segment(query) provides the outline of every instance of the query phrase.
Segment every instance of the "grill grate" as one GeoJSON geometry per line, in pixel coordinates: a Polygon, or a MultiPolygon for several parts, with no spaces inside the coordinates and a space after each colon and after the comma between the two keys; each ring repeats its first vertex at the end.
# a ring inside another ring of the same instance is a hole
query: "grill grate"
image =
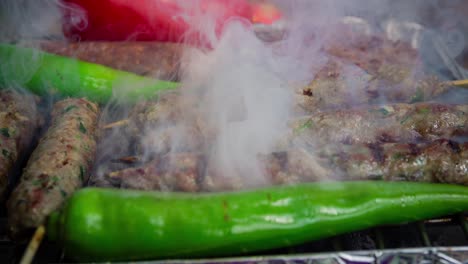
{"type": "MultiPolygon", "coordinates": [[[[331,238],[308,243],[294,247],[262,252],[252,255],[233,258],[210,260],[200,260],[199,263],[332,263],[435,263],[457,263],[468,264],[468,214],[461,214],[452,216],[402,225],[385,226],[342,235],[331,238]]],[[[16,244],[9,240],[6,234],[6,219],[3,213],[0,222],[0,260],[11,260],[7,263],[16,263],[20,260],[26,245],[22,244],[16,244]]],[[[41,245],[33,263],[62,263],[68,261],[58,246],[45,240],[41,245]]],[[[175,261],[172,263],[185,263],[197,261],[191,260],[189,261],[175,261]]]]}

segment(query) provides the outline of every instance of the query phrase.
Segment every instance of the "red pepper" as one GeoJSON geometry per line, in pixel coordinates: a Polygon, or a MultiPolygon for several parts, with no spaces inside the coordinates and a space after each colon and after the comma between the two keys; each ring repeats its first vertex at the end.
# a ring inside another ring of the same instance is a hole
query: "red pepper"
{"type": "Polygon", "coordinates": [[[221,34],[224,23],[230,19],[239,18],[252,23],[262,23],[269,24],[280,18],[281,14],[274,6],[267,4],[251,4],[246,0],[200,0],[196,1],[156,0],[63,0],[62,10],[64,15],[63,26],[65,36],[71,40],[93,40],[122,41],[126,40],[151,41],[186,42],[202,46],[208,37],[195,29],[190,26],[195,23],[194,19],[210,17],[214,22],[213,32],[217,37],[221,34]]]}

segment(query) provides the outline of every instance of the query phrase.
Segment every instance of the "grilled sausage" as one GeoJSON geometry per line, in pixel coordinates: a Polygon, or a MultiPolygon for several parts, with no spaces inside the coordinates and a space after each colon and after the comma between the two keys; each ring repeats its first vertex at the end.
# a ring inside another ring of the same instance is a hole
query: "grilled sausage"
{"type": "Polygon", "coordinates": [[[42,119],[38,112],[36,103],[37,98],[28,95],[24,95],[14,91],[6,90],[2,90],[0,93],[0,177],[0,196],[2,199],[8,184],[8,177],[11,171],[27,150],[32,142],[34,137],[42,123],[42,119]]]}
{"type": "Polygon", "coordinates": [[[61,206],[62,202],[87,181],[96,150],[96,143],[95,138],[97,130],[97,122],[99,110],[95,104],[83,99],[66,99],[56,103],[53,108],[51,125],[45,134],[40,140],[37,147],[33,152],[24,171],[20,182],[13,192],[7,203],[9,232],[15,238],[19,238],[27,229],[36,227],[41,224],[49,213],[61,206]]]}

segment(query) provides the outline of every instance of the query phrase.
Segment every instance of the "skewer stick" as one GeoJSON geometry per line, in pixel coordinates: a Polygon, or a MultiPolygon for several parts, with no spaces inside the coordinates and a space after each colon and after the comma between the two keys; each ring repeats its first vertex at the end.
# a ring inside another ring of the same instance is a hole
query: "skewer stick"
{"type": "Polygon", "coordinates": [[[21,259],[20,264],[31,264],[34,257],[41,243],[45,233],[45,229],[44,225],[40,225],[36,230],[31,240],[26,249],[24,254],[21,259]]]}
{"type": "Polygon", "coordinates": [[[107,124],[103,126],[103,129],[109,129],[117,127],[125,126],[130,122],[129,119],[124,119],[111,123],[107,124]]]}
{"type": "Polygon", "coordinates": [[[468,90],[468,79],[464,79],[466,80],[462,80],[448,81],[447,83],[448,85],[455,86],[462,88],[467,88],[468,90]]]}
{"type": "Polygon", "coordinates": [[[111,160],[114,162],[118,163],[133,164],[138,162],[142,159],[138,156],[128,156],[124,157],[121,157],[117,159],[111,160]]]}

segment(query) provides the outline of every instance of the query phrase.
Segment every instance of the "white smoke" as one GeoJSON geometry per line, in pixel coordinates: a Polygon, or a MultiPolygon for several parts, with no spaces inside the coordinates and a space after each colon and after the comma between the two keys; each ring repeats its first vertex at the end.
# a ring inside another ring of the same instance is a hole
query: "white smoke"
{"type": "MultiPolygon", "coordinates": [[[[271,49],[258,39],[252,31],[241,24],[234,22],[225,28],[223,36],[215,46],[214,50],[206,54],[191,54],[192,58],[187,66],[187,73],[183,81],[186,85],[184,90],[189,96],[200,95],[203,106],[200,112],[206,121],[208,126],[214,128],[217,133],[211,144],[209,161],[229,174],[254,176],[258,181],[262,173],[257,161],[257,154],[262,153],[268,153],[272,151],[276,141],[286,130],[285,122],[289,115],[291,104],[291,94],[286,84],[286,79],[281,78],[282,71],[289,70],[281,67],[286,65],[282,58],[276,57],[271,49]]],[[[287,66],[294,66],[288,62],[287,66]]]]}
{"type": "Polygon", "coordinates": [[[0,23],[1,27],[0,34],[0,41],[5,42],[16,42],[29,41],[33,39],[63,39],[63,36],[61,26],[61,19],[60,4],[59,0],[39,0],[35,1],[29,0],[4,0],[0,2],[0,23]]]}

